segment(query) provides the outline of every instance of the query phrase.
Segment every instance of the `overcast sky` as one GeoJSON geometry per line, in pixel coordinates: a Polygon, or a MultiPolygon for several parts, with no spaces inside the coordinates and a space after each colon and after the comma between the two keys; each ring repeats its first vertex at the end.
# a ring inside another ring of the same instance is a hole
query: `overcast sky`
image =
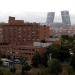
{"type": "Polygon", "coordinates": [[[75,24],[75,0],[0,0],[0,21],[3,22],[7,22],[8,18],[8,16],[15,16],[17,20],[18,19],[24,19],[25,21],[34,22],[46,22],[47,12],[55,12],[56,13],[55,16],[55,20],[53,21],[57,22],[61,22],[61,18],[60,11],[64,10],[68,10],[69,11],[72,24],[75,24]]]}

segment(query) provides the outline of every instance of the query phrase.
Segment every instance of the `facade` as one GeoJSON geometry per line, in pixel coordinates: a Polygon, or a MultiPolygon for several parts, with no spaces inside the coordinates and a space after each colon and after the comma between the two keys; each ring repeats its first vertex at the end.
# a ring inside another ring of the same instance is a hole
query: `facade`
{"type": "Polygon", "coordinates": [[[70,18],[69,11],[61,11],[62,22],[67,24],[67,26],[70,26],[71,24],[70,18]]]}
{"type": "Polygon", "coordinates": [[[6,25],[6,23],[2,25],[1,24],[0,34],[1,32],[0,36],[1,35],[0,39],[1,37],[0,42],[0,43],[4,43],[15,44],[25,44],[27,42],[41,41],[42,40],[49,37],[49,27],[45,25],[43,25],[43,26],[37,23],[24,23],[24,21],[22,20],[15,20],[15,17],[9,17],[9,21],[6,25]]]}
{"type": "Polygon", "coordinates": [[[15,17],[11,17],[10,15],[8,22],[9,23],[0,23],[0,53],[1,55],[12,56],[16,58],[20,57],[18,56],[23,56],[26,60],[30,61],[32,58],[32,57],[37,50],[40,54],[41,55],[45,54],[43,53],[47,51],[47,47],[43,47],[37,46],[39,47],[34,46],[34,42],[39,42],[45,39],[45,38],[49,38],[49,26],[43,25],[38,24],[40,23],[27,23],[29,22],[24,23],[24,20],[15,20],[15,17]]]}
{"type": "Polygon", "coordinates": [[[23,56],[27,61],[31,61],[32,58],[36,51],[38,51],[41,56],[43,56],[44,53],[47,52],[47,47],[42,47],[38,46],[38,47],[33,46],[29,46],[19,45],[20,46],[16,45],[0,45],[0,55],[12,56],[11,57],[13,56],[15,58],[20,58],[18,57],[23,56]]]}
{"type": "Polygon", "coordinates": [[[55,12],[48,12],[46,22],[48,24],[55,22],[54,21],[55,12]]]}

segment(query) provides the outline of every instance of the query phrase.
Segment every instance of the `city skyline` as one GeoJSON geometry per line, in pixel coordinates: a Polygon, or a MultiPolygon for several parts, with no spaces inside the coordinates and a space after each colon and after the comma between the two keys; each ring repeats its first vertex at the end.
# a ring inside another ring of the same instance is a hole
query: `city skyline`
{"type": "MultiPolygon", "coordinates": [[[[11,13],[11,11],[9,16],[9,13],[0,13],[0,22],[8,22],[8,17],[11,16],[16,17],[16,19],[20,19],[25,21],[26,22],[37,22],[46,23],[47,13],[49,12],[29,12],[19,13],[15,14],[17,13],[11,13]]],[[[57,13],[55,15],[54,22],[62,22],[61,14],[59,10],[59,13],[54,12],[57,13]]],[[[75,24],[75,15],[70,13],[70,17],[72,25],[73,24],[75,24]]]]}
{"type": "Polygon", "coordinates": [[[46,23],[49,24],[54,22],[55,14],[55,12],[48,12],[47,14],[46,23]]]}
{"type": "Polygon", "coordinates": [[[72,22],[72,24],[75,24],[75,10],[73,10],[73,7],[75,7],[75,0],[65,0],[67,1],[63,0],[62,1],[60,0],[30,0],[32,1],[28,0],[1,0],[0,3],[0,22],[3,22],[1,21],[6,22],[8,21],[8,16],[14,16],[18,19],[24,19],[25,21],[34,22],[46,22],[47,13],[50,12],[56,12],[56,13],[55,17],[54,22],[62,22],[61,19],[60,15],[60,11],[64,10],[68,10],[70,13],[71,18],[72,22]]]}
{"type": "Polygon", "coordinates": [[[69,11],[61,11],[62,22],[66,24],[68,25],[66,26],[71,26],[70,15],[69,16],[69,11]]]}

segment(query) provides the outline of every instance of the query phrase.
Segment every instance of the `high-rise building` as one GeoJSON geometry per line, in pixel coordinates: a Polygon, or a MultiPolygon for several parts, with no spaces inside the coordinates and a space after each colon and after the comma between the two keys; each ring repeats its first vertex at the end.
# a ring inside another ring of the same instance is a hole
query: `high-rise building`
{"type": "Polygon", "coordinates": [[[9,17],[9,21],[6,25],[6,23],[2,25],[1,30],[0,28],[1,34],[0,33],[1,37],[1,38],[0,42],[7,43],[11,43],[11,44],[15,43],[19,44],[18,43],[22,44],[26,42],[31,42],[44,40],[44,39],[49,37],[49,26],[43,25],[41,25],[38,23],[33,22],[35,23],[24,23],[24,21],[22,20],[15,20],[15,17],[9,17]]]}
{"type": "Polygon", "coordinates": [[[50,36],[49,31],[49,26],[43,25],[42,25],[39,23],[34,23],[36,22],[32,23],[24,22],[24,20],[15,20],[15,17],[11,17],[10,15],[8,23],[0,23],[0,55],[12,56],[16,58],[21,57],[19,56],[23,56],[25,59],[30,61],[37,50],[40,54],[41,55],[45,54],[43,53],[47,51],[47,47],[41,46],[43,45],[39,46],[35,46],[34,45],[33,46],[34,42],[39,42],[45,39],[45,38],[49,38],[49,34],[50,36]]]}
{"type": "Polygon", "coordinates": [[[48,12],[46,22],[48,24],[55,22],[54,21],[55,12],[48,12]]]}
{"type": "Polygon", "coordinates": [[[70,26],[71,24],[70,18],[69,11],[61,11],[62,22],[67,24],[67,26],[70,26]]]}

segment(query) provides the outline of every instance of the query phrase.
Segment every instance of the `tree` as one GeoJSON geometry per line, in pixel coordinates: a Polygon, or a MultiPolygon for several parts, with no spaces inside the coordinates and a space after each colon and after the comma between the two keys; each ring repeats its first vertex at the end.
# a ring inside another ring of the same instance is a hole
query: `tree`
{"type": "Polygon", "coordinates": [[[53,38],[53,36],[50,36],[50,38],[53,38]]]}
{"type": "Polygon", "coordinates": [[[62,62],[67,61],[70,59],[69,47],[67,45],[63,45],[62,47],[61,45],[60,57],[62,62]]]}
{"type": "Polygon", "coordinates": [[[56,38],[58,38],[58,36],[53,36],[56,38]]]}
{"type": "Polygon", "coordinates": [[[48,67],[47,60],[48,62],[48,54],[46,53],[44,53],[44,56],[42,58],[42,64],[46,67],[48,67]]]}
{"type": "Polygon", "coordinates": [[[29,71],[31,68],[28,64],[26,64],[22,66],[22,74],[25,72],[29,71]]]}
{"type": "Polygon", "coordinates": [[[55,47],[59,49],[60,50],[61,49],[61,45],[56,43],[54,43],[50,46],[51,48],[51,50],[55,48],[55,47]]]}
{"type": "Polygon", "coordinates": [[[75,44],[75,40],[73,40],[73,44],[75,44]]]}
{"type": "Polygon", "coordinates": [[[75,43],[72,48],[74,55],[75,53],[75,43]]]}
{"type": "Polygon", "coordinates": [[[70,65],[74,68],[72,69],[75,69],[75,56],[73,55],[71,59],[70,65]]]}
{"type": "Polygon", "coordinates": [[[53,44],[51,48],[52,52],[52,56],[50,57],[55,58],[61,61],[62,62],[66,61],[67,60],[68,61],[70,57],[69,49],[68,46],[64,45],[66,46],[60,46],[59,44],[57,45],[53,44]]]}
{"type": "Polygon", "coordinates": [[[20,56],[19,59],[22,66],[26,63],[26,59],[25,61],[24,57],[20,56]]]}
{"type": "Polygon", "coordinates": [[[1,60],[1,56],[0,59],[0,65],[1,67],[3,62],[1,60]]]}
{"type": "Polygon", "coordinates": [[[73,73],[73,67],[69,65],[66,67],[66,73],[67,71],[68,75],[72,75],[73,73]]]}
{"type": "Polygon", "coordinates": [[[16,71],[15,65],[14,67],[10,68],[10,72],[15,73],[16,71]]]}
{"type": "Polygon", "coordinates": [[[69,36],[67,35],[61,35],[61,38],[64,40],[68,40],[69,36]]]}
{"type": "Polygon", "coordinates": [[[52,59],[52,60],[48,62],[48,66],[50,66],[48,68],[49,72],[51,75],[55,73],[56,75],[60,75],[58,74],[62,72],[62,66],[59,60],[57,59],[52,59]]]}
{"type": "Polygon", "coordinates": [[[69,48],[72,48],[73,44],[71,43],[68,44],[69,48]]]}
{"type": "Polygon", "coordinates": [[[68,44],[68,40],[65,40],[64,43],[66,46],[68,44]]]}
{"type": "Polygon", "coordinates": [[[60,50],[58,48],[54,47],[54,49],[52,51],[52,56],[50,57],[55,58],[59,60],[60,60],[60,50]]]}
{"type": "Polygon", "coordinates": [[[34,55],[33,54],[32,62],[32,66],[37,67],[38,67],[38,64],[41,64],[41,60],[42,62],[40,54],[36,51],[34,55]]]}

